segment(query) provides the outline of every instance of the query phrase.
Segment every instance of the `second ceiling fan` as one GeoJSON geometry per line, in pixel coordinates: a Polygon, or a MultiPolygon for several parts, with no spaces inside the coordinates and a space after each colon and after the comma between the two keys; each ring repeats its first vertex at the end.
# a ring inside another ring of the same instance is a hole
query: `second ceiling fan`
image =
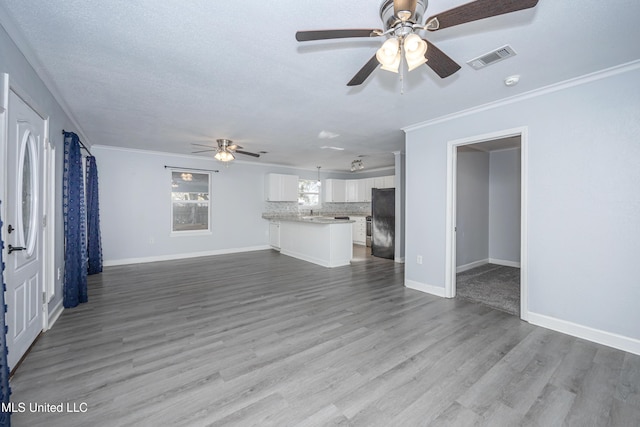
{"type": "Polygon", "coordinates": [[[235,154],[241,154],[259,158],[261,154],[244,151],[242,147],[228,139],[217,139],[217,148],[207,145],[192,143],[193,146],[204,147],[208,149],[195,151],[191,153],[198,153],[216,151],[214,158],[219,161],[224,162],[229,162],[235,159],[235,154]]]}
{"type": "Polygon", "coordinates": [[[384,70],[398,72],[404,55],[409,71],[425,63],[443,79],[458,71],[462,67],[427,40],[419,36],[420,30],[435,31],[469,22],[535,7],[539,0],[477,0],[429,17],[422,23],[428,0],[384,0],[380,8],[380,17],[384,25],[384,29],[343,29],[300,31],[296,32],[296,39],[301,42],[316,40],[386,36],[387,39],[376,53],[355,75],[347,84],[347,86],[361,85],[380,64],[384,70]]]}

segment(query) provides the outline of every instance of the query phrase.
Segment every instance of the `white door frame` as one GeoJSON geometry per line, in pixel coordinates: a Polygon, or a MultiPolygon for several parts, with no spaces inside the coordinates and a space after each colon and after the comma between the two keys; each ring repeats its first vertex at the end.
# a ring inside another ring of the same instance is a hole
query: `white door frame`
{"type": "Polygon", "coordinates": [[[51,325],[50,320],[49,303],[55,295],[56,274],[55,269],[55,202],[57,194],[55,183],[55,148],[51,143],[48,137],[49,133],[49,118],[45,119],[45,131],[43,155],[43,190],[42,205],[43,203],[42,236],[43,241],[42,248],[42,257],[43,263],[42,267],[43,287],[42,291],[43,297],[43,331],[50,329],[51,325]]]}
{"type": "Polygon", "coordinates": [[[456,296],[456,233],[455,226],[456,222],[457,172],[457,148],[461,146],[485,142],[509,137],[520,136],[521,144],[521,215],[520,232],[521,236],[520,255],[520,287],[521,291],[520,304],[520,315],[522,320],[528,321],[529,317],[528,300],[528,242],[527,223],[528,201],[527,192],[528,184],[527,180],[528,174],[528,127],[524,126],[450,141],[448,142],[447,151],[446,226],[445,289],[445,297],[452,298],[456,296]]]}

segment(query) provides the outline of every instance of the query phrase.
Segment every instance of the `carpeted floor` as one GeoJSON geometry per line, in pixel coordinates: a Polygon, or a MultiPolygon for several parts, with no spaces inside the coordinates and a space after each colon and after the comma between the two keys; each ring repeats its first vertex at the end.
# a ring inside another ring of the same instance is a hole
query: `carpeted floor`
{"type": "Polygon", "coordinates": [[[457,274],[456,279],[456,296],[462,298],[487,305],[493,308],[504,311],[513,315],[520,316],[520,268],[502,266],[493,264],[486,264],[457,274]]]}

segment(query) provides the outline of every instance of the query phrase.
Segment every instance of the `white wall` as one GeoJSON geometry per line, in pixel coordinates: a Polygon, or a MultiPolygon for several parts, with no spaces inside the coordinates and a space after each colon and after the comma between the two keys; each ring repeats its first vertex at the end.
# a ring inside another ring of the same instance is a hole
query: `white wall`
{"type": "Polygon", "coordinates": [[[640,294],[638,256],[640,252],[640,159],[640,84],[640,64],[635,64],[512,100],[406,129],[407,189],[407,261],[405,279],[407,283],[443,295],[445,277],[447,142],[526,126],[528,139],[526,177],[528,208],[528,302],[531,321],[584,336],[591,334],[602,340],[620,340],[629,351],[640,352],[640,294]],[[420,265],[415,262],[417,255],[423,255],[424,262],[420,265]]]}
{"type": "Polygon", "coordinates": [[[517,148],[505,150],[490,151],[489,198],[489,216],[488,255],[492,262],[503,261],[516,264],[520,262],[520,233],[521,207],[520,203],[521,195],[520,181],[521,169],[520,162],[521,150],[517,148]]]}
{"type": "Polygon", "coordinates": [[[490,157],[488,153],[464,147],[459,147],[457,157],[457,197],[456,208],[457,212],[456,221],[456,266],[467,266],[476,262],[487,261],[489,257],[489,199],[490,157]]]}
{"type": "Polygon", "coordinates": [[[210,158],[100,146],[93,146],[92,151],[96,158],[99,173],[100,209],[104,265],[112,265],[261,249],[268,249],[268,222],[260,217],[265,209],[264,188],[264,177],[269,172],[290,174],[309,179],[317,177],[317,171],[258,165],[236,161],[226,166],[210,158]],[[211,235],[171,236],[170,204],[171,172],[165,165],[172,166],[218,170],[212,174],[211,209],[211,235]]]}

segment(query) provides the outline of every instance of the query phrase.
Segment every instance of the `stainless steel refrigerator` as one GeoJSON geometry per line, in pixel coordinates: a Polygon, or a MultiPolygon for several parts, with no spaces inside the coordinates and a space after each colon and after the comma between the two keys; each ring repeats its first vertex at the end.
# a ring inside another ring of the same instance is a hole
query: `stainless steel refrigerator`
{"type": "Polygon", "coordinates": [[[388,188],[386,189],[372,189],[372,225],[371,248],[371,254],[374,256],[391,259],[395,258],[395,188],[388,188]]]}

